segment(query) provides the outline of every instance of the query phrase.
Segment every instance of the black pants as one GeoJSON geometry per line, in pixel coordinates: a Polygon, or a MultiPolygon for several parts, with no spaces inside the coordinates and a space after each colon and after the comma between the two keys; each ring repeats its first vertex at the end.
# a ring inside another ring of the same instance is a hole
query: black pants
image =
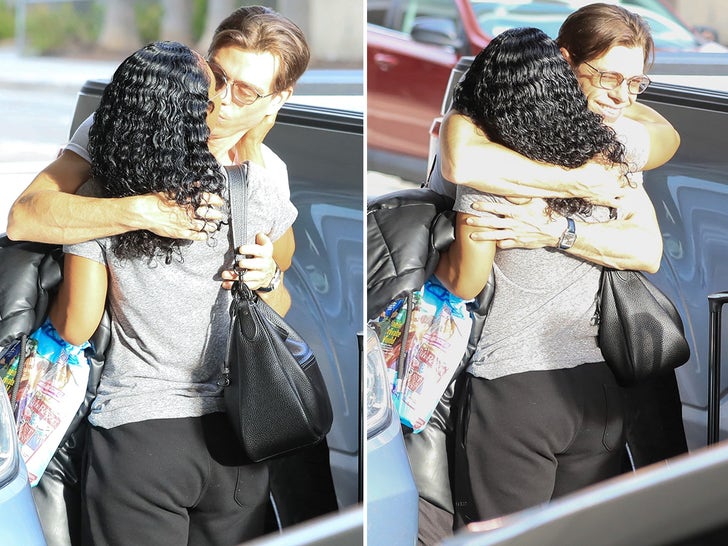
{"type": "Polygon", "coordinates": [[[457,483],[469,483],[470,491],[464,496],[462,491],[456,492],[456,517],[459,525],[473,521],[493,518],[534,506],[619,474],[622,469],[624,450],[623,414],[621,392],[611,372],[604,363],[582,365],[572,369],[514,374],[493,380],[469,378],[467,408],[464,415],[464,457],[458,457],[456,471],[460,476],[457,483]],[[468,473],[464,480],[462,472],[468,473]]]}
{"type": "Polygon", "coordinates": [[[195,418],[150,420],[108,429],[89,427],[84,491],[83,522],[84,544],[117,546],[124,545],[234,545],[263,534],[269,493],[267,464],[263,463],[254,464],[247,461],[236,443],[226,416],[222,412],[195,418]]]}

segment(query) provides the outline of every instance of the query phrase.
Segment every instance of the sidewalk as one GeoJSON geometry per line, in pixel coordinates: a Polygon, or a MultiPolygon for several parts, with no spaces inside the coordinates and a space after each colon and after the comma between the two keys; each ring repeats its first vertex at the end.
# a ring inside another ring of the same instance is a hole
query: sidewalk
{"type": "Polygon", "coordinates": [[[30,56],[20,57],[14,47],[0,48],[0,86],[7,87],[17,86],[23,87],[31,84],[53,86],[78,91],[85,81],[91,79],[110,79],[119,63],[115,61],[107,61],[72,59],[57,57],[40,57],[30,56]]]}

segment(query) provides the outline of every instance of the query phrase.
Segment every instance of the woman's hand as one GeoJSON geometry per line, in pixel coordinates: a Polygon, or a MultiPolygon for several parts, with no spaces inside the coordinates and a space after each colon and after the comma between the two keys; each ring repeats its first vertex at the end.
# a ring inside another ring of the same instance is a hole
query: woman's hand
{"type": "MultiPolygon", "coordinates": [[[[238,267],[244,271],[242,279],[251,290],[256,290],[270,286],[278,268],[273,256],[273,244],[269,237],[263,233],[257,233],[255,244],[241,245],[238,249],[238,254],[246,257],[237,260],[238,267]]],[[[228,289],[232,288],[233,283],[238,277],[236,271],[224,271],[222,275],[223,281],[223,288],[228,289]]]]}

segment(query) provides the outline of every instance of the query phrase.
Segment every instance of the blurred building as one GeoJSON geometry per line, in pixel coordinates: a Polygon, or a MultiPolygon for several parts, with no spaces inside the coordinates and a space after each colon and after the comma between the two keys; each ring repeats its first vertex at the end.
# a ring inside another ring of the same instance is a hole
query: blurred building
{"type": "Polygon", "coordinates": [[[349,64],[359,67],[363,66],[364,44],[364,10],[366,0],[277,0],[272,7],[296,22],[305,33],[312,51],[312,59],[317,65],[336,64],[349,64]]]}
{"type": "Polygon", "coordinates": [[[717,41],[728,46],[728,10],[725,9],[726,5],[725,0],[663,0],[689,25],[697,29],[706,28],[717,32],[717,41]]]}

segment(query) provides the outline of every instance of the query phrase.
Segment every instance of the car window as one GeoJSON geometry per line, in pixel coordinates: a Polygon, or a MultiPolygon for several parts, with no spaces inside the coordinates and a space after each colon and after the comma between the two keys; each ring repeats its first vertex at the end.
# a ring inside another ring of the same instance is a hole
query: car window
{"type": "Polygon", "coordinates": [[[400,30],[409,34],[417,18],[424,17],[430,17],[450,20],[457,24],[459,23],[459,17],[458,12],[453,0],[409,0],[406,4],[401,22],[401,26],[400,30]]]}
{"type": "Polygon", "coordinates": [[[560,25],[574,9],[568,2],[539,1],[531,2],[500,2],[472,0],[473,10],[479,25],[486,35],[493,37],[510,28],[523,27],[534,27],[539,28],[552,38],[556,38],[560,25]]]}
{"type": "Polygon", "coordinates": [[[388,25],[386,23],[387,15],[392,1],[375,0],[367,1],[367,23],[383,27],[388,25]]]}
{"type": "Polygon", "coordinates": [[[390,0],[386,2],[370,0],[367,3],[367,23],[376,25],[409,34],[412,29],[417,18],[424,17],[429,17],[441,19],[447,19],[453,22],[457,27],[461,27],[459,13],[453,0],[390,0]]]}

